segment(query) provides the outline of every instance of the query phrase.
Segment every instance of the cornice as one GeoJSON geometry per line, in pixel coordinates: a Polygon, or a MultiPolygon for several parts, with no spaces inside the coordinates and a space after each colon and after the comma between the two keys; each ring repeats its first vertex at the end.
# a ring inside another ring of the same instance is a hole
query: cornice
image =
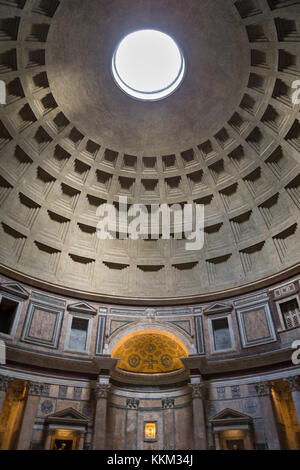
{"type": "Polygon", "coordinates": [[[72,298],[109,304],[133,306],[167,306],[196,304],[230,298],[262,289],[269,288],[275,284],[286,280],[296,275],[300,274],[300,262],[275,274],[256,281],[232,288],[205,294],[173,297],[129,297],[96,293],[70,288],[56,284],[47,282],[26,274],[0,263],[0,273],[17,281],[25,283],[29,287],[35,287],[43,290],[72,298]]]}

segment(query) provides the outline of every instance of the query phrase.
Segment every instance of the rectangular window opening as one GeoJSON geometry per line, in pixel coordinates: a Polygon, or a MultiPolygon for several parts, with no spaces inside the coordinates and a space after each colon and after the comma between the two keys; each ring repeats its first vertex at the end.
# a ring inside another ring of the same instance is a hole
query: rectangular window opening
{"type": "Polygon", "coordinates": [[[219,319],[216,319],[212,321],[214,340],[215,351],[222,350],[231,349],[232,345],[228,322],[228,318],[223,318],[219,319]]]}
{"type": "Polygon", "coordinates": [[[84,351],[86,350],[87,342],[88,328],[89,320],[81,318],[74,317],[72,320],[69,343],[69,348],[73,350],[84,351]]]}
{"type": "Polygon", "coordinates": [[[287,329],[292,328],[299,327],[300,325],[300,311],[298,302],[296,298],[289,300],[280,304],[280,308],[284,321],[285,326],[287,329]]]}
{"type": "Polygon", "coordinates": [[[0,304],[0,333],[6,334],[10,335],[14,321],[18,306],[18,303],[10,299],[3,297],[2,298],[0,304]]]}

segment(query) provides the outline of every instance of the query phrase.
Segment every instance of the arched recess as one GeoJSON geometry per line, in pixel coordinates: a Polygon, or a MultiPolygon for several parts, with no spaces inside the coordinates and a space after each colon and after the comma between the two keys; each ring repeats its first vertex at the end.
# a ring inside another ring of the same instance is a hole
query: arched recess
{"type": "Polygon", "coordinates": [[[177,340],[181,341],[187,350],[188,351],[188,355],[197,353],[191,336],[187,333],[177,327],[165,322],[161,321],[150,322],[143,319],[131,323],[119,329],[108,338],[106,346],[106,353],[111,355],[113,350],[120,341],[124,338],[131,334],[138,334],[146,330],[154,330],[155,332],[159,331],[165,334],[169,333],[174,336],[177,340]]]}
{"type": "Polygon", "coordinates": [[[148,328],[128,333],[119,340],[111,352],[111,357],[119,359],[117,368],[124,371],[129,372],[147,374],[159,374],[179,371],[183,369],[181,358],[188,357],[189,351],[183,342],[176,336],[168,331],[157,328],[148,328]]]}

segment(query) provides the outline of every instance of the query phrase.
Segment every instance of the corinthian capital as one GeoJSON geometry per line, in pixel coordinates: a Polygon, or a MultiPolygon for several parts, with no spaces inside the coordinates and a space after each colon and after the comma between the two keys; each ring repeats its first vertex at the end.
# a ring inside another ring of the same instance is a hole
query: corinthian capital
{"type": "Polygon", "coordinates": [[[28,381],[28,385],[27,392],[28,390],[28,395],[40,396],[42,394],[43,390],[44,384],[36,382],[34,382],[30,381],[29,383],[28,381]]]}
{"type": "Polygon", "coordinates": [[[107,383],[108,384],[97,384],[94,390],[95,396],[97,399],[101,398],[105,398],[105,400],[108,396],[109,391],[111,387],[111,385],[107,383]]]}
{"type": "Polygon", "coordinates": [[[271,383],[266,381],[267,382],[262,382],[255,385],[255,389],[257,393],[257,395],[261,397],[264,396],[269,396],[271,393],[271,383]]]}
{"type": "Polygon", "coordinates": [[[9,384],[10,383],[12,379],[10,377],[6,376],[0,376],[0,391],[7,391],[9,384]]]}
{"type": "Polygon", "coordinates": [[[175,404],[175,399],[171,398],[166,398],[162,400],[162,408],[165,409],[174,408],[175,404]]]}
{"type": "Polygon", "coordinates": [[[206,394],[207,392],[206,387],[204,384],[200,383],[192,383],[194,384],[189,384],[191,388],[192,392],[192,399],[199,398],[203,400],[206,398],[206,394]]]}
{"type": "Polygon", "coordinates": [[[285,381],[287,384],[291,392],[295,391],[300,392],[300,377],[299,375],[297,376],[290,377],[285,379],[285,381]]]}

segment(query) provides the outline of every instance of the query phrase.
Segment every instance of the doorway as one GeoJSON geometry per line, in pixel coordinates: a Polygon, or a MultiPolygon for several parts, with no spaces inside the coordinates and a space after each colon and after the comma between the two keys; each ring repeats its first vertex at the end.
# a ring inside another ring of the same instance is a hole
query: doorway
{"type": "Polygon", "coordinates": [[[246,436],[243,430],[230,430],[226,431],[222,431],[220,434],[220,445],[222,450],[247,450],[246,436]]]}
{"type": "Polygon", "coordinates": [[[58,451],[65,450],[76,450],[78,449],[79,441],[79,436],[77,432],[72,430],[57,429],[53,431],[50,448],[50,450],[54,450],[58,451]]]}

